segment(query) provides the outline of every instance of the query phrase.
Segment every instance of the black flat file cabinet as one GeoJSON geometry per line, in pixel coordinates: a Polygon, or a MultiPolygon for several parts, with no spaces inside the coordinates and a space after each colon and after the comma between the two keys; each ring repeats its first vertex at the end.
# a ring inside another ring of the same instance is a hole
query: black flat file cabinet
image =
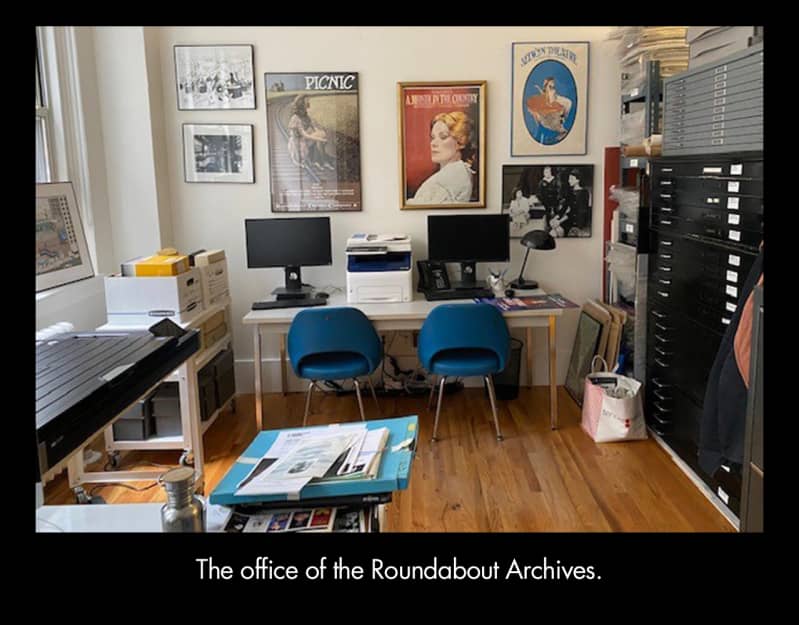
{"type": "Polygon", "coordinates": [[[713,478],[702,471],[698,463],[699,433],[708,376],[725,331],[738,308],[744,283],[757,255],[763,234],[763,152],[696,156],[666,157],[651,161],[650,261],[648,266],[647,339],[645,409],[649,427],[661,437],[727,505],[736,516],[740,510],[741,492],[729,492],[729,481],[722,492],[713,478]]]}

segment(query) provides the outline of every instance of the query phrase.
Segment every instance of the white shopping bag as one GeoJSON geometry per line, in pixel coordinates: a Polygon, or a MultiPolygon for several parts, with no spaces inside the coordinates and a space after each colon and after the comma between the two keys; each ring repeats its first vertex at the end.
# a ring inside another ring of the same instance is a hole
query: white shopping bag
{"type": "Polygon", "coordinates": [[[607,371],[607,366],[603,359],[597,356],[592,361],[591,372],[586,376],[585,381],[582,411],[582,426],[595,442],[608,442],[647,439],[641,394],[641,383],[634,379],[607,371]],[[605,370],[595,372],[594,367],[597,360],[601,361],[605,370]]]}

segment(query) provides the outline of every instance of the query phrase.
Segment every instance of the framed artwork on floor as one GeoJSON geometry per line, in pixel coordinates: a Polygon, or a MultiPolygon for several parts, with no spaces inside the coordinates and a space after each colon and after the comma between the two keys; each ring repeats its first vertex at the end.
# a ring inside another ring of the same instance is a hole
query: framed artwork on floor
{"type": "Polygon", "coordinates": [[[185,182],[217,182],[254,183],[253,150],[253,125],[243,124],[183,124],[184,160],[185,182]]]}
{"type": "Polygon", "coordinates": [[[398,83],[400,170],[400,209],[467,208],[482,208],[486,206],[485,191],[486,81],[466,81],[462,82],[418,83],[398,83]]]}
{"type": "Polygon", "coordinates": [[[589,51],[589,42],[543,43],[512,43],[512,91],[511,156],[580,155],[587,153],[586,135],[587,131],[589,51]]]}
{"type": "Polygon", "coordinates": [[[253,45],[175,45],[174,50],[178,110],[252,109],[256,108],[254,80],[253,45]]]}
{"type": "Polygon", "coordinates": [[[357,72],[294,72],[294,73],[265,73],[267,132],[270,178],[271,212],[304,212],[361,211],[360,139],[358,99],[359,80],[357,72]]]}
{"type": "Polygon", "coordinates": [[[73,188],[70,182],[36,184],[36,291],[38,292],[94,276],[94,272],[73,188]]]}

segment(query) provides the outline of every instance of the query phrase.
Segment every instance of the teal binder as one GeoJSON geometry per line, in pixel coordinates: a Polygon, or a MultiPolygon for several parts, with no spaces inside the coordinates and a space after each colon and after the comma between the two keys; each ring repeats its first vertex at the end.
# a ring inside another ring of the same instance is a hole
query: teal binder
{"type": "MultiPolygon", "coordinates": [[[[418,415],[387,419],[366,421],[366,427],[370,430],[385,427],[389,429],[389,439],[382,455],[380,466],[377,476],[371,479],[345,480],[330,482],[311,482],[301,490],[299,499],[289,499],[285,494],[259,495],[236,495],[237,486],[253,468],[254,463],[266,453],[282,430],[268,430],[260,432],[249,446],[234,464],[210,495],[210,504],[226,505],[280,501],[294,502],[308,499],[381,493],[407,488],[418,432],[418,415]],[[393,452],[393,447],[411,438],[411,443],[393,452]]],[[[305,428],[292,428],[287,431],[305,428]]],[[[336,426],[317,426],[323,428],[336,426]]]]}

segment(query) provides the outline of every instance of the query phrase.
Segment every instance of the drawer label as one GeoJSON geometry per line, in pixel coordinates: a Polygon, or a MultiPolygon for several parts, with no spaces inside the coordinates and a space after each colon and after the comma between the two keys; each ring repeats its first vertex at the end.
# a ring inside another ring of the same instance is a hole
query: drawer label
{"type": "Polygon", "coordinates": [[[719,83],[722,81],[726,81],[727,77],[727,73],[722,73],[720,74],[716,74],[714,78],[714,83],[719,83]]]}
{"type": "Polygon", "coordinates": [[[638,167],[638,159],[636,158],[634,159],[630,159],[630,167],[638,167]]]}
{"type": "Polygon", "coordinates": [[[713,114],[724,113],[725,113],[726,107],[724,106],[714,106],[712,110],[713,114]]]}
{"type": "Polygon", "coordinates": [[[721,97],[720,98],[716,98],[712,101],[714,106],[726,105],[726,97],[721,97]]]}
{"type": "Polygon", "coordinates": [[[729,181],[727,187],[727,191],[736,193],[740,191],[740,182],[738,181],[729,181]]]}
{"type": "Polygon", "coordinates": [[[730,240],[739,241],[740,241],[741,235],[740,231],[734,230],[730,230],[728,235],[730,240]]]}
{"type": "Polygon", "coordinates": [[[717,493],[719,497],[725,504],[729,504],[729,496],[720,486],[718,487],[717,488],[717,493]]]}
{"type": "Polygon", "coordinates": [[[634,88],[630,93],[630,97],[634,97],[638,96],[639,92],[639,88],[634,88]]]}
{"type": "Polygon", "coordinates": [[[735,271],[727,270],[726,275],[726,280],[729,282],[733,282],[737,283],[738,281],[738,273],[735,271]]]}
{"type": "MultiPolygon", "coordinates": [[[[714,97],[719,97],[726,96],[726,89],[722,88],[721,88],[714,91],[714,97]]],[[[724,104],[725,102],[723,101],[718,103],[720,104],[724,104]]],[[[722,83],[725,85],[726,87],[726,83],[722,83]]]]}
{"type": "Polygon", "coordinates": [[[729,325],[731,321],[731,319],[726,318],[722,317],[721,320],[722,324],[727,325],[729,325]]]}
{"type": "Polygon", "coordinates": [[[635,229],[633,224],[625,224],[625,232],[630,233],[634,233],[635,229]]]}
{"type": "Polygon", "coordinates": [[[727,285],[726,288],[725,292],[726,294],[737,298],[738,294],[738,290],[736,286],[727,285]]]}
{"type": "Polygon", "coordinates": [[[724,136],[724,130],[713,130],[711,134],[712,137],[719,137],[724,136]]]}
{"type": "MultiPolygon", "coordinates": [[[[723,129],[725,128],[725,124],[722,120],[721,122],[712,124],[712,129],[715,130],[719,129],[723,129]]],[[[722,117],[724,116],[719,116],[722,117]]]]}
{"type": "Polygon", "coordinates": [[[730,175],[742,175],[743,171],[743,164],[732,164],[731,167],[730,171],[730,175]]]}
{"type": "Polygon", "coordinates": [[[727,302],[725,306],[727,311],[734,313],[736,310],[737,306],[731,302],[727,302]]]}
{"type": "Polygon", "coordinates": [[[722,167],[703,167],[703,173],[707,174],[712,173],[721,174],[722,172],[722,167]]]}
{"type": "Polygon", "coordinates": [[[727,208],[730,209],[739,209],[739,204],[740,198],[736,197],[729,197],[727,203],[727,208]]]}
{"type": "Polygon", "coordinates": [[[727,71],[727,65],[725,64],[718,67],[714,69],[714,74],[719,74],[727,71]]]}
{"type": "Polygon", "coordinates": [[[728,264],[738,267],[739,266],[741,261],[740,256],[732,254],[728,255],[728,264]]]}
{"type": "Polygon", "coordinates": [[[728,224],[737,225],[741,224],[740,223],[740,215],[736,214],[729,214],[728,217],[728,224]]]}
{"type": "Polygon", "coordinates": [[[720,198],[716,197],[710,197],[706,198],[706,203],[709,204],[719,204],[720,202],[720,198]]]}
{"type": "Polygon", "coordinates": [[[724,143],[724,139],[711,139],[711,145],[715,145],[713,146],[719,145],[723,145],[724,143]]]}

